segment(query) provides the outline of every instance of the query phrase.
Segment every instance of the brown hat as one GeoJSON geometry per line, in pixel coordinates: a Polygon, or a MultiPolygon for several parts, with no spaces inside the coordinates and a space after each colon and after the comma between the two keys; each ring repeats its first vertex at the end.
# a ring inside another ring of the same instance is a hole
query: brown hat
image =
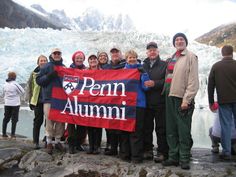
{"type": "Polygon", "coordinates": [[[158,47],[156,42],[149,42],[146,47],[146,49],[154,48],[158,48],[158,47]]]}
{"type": "Polygon", "coordinates": [[[58,48],[53,48],[51,52],[52,55],[54,52],[58,52],[62,53],[60,49],[58,48]]]}

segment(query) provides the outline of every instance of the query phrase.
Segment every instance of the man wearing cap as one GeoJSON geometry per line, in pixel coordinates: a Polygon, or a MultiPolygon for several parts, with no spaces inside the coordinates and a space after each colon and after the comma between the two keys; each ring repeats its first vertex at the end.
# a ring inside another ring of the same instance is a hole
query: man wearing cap
{"type": "Polygon", "coordinates": [[[147,101],[146,116],[144,122],[144,127],[145,131],[144,138],[144,159],[153,159],[153,136],[154,124],[155,126],[155,130],[157,138],[157,146],[158,144],[157,152],[157,156],[154,160],[156,162],[160,162],[167,158],[168,152],[168,146],[166,140],[165,116],[165,97],[161,94],[162,92],[165,78],[166,66],[166,62],[161,60],[159,54],[157,43],[153,42],[149,42],[146,47],[147,51],[147,57],[144,61],[143,67],[150,77],[150,81],[146,82],[145,86],[150,88],[146,93],[146,103],[147,101]],[[155,119],[155,124],[153,123],[155,119]]]}
{"type": "Polygon", "coordinates": [[[122,55],[120,49],[117,47],[113,47],[110,51],[111,59],[110,63],[103,66],[102,65],[102,69],[123,69],[125,65],[126,62],[125,59],[122,59],[122,55]]]}
{"type": "Polygon", "coordinates": [[[225,45],[221,50],[221,52],[223,59],[219,61],[212,66],[208,80],[208,91],[209,107],[213,112],[214,98],[214,92],[216,88],[218,104],[219,104],[219,116],[221,127],[221,136],[222,152],[220,158],[224,160],[231,160],[231,130],[232,118],[235,123],[236,121],[236,62],[233,58],[233,47],[229,45],[225,45]]]}
{"type": "MultiPolygon", "coordinates": [[[[43,68],[40,71],[36,79],[37,84],[41,86],[42,88],[42,101],[44,104],[44,112],[46,123],[46,127],[45,132],[46,130],[47,152],[50,154],[52,154],[53,147],[52,142],[52,138],[55,137],[55,148],[61,151],[64,151],[64,148],[60,142],[61,137],[63,136],[64,130],[64,123],[53,121],[48,119],[50,109],[51,105],[51,98],[53,83],[58,82],[60,82],[56,71],[54,71],[54,66],[64,66],[63,64],[63,60],[61,56],[62,52],[59,48],[56,48],[52,49],[51,54],[49,57],[49,62],[45,64],[43,68]]],[[[60,85],[60,83],[57,84],[60,85]]]]}
{"type": "Polygon", "coordinates": [[[168,63],[166,77],[164,88],[165,88],[166,102],[166,120],[167,140],[169,147],[168,159],[162,163],[164,167],[165,166],[178,166],[180,162],[182,169],[190,169],[190,153],[192,145],[191,129],[192,117],[194,109],[194,98],[197,93],[199,87],[198,70],[198,59],[196,55],[187,49],[188,41],[186,36],[182,33],[177,33],[173,38],[173,44],[176,49],[176,51],[171,58],[167,60],[168,63]]]}
{"type": "MultiPolygon", "coordinates": [[[[111,59],[110,63],[102,66],[102,69],[114,69],[112,70],[123,69],[125,66],[126,62],[123,58],[122,60],[122,55],[120,49],[117,47],[113,47],[110,51],[111,59]]],[[[105,152],[105,155],[110,155],[114,156],[118,154],[118,147],[120,143],[120,132],[119,130],[115,130],[107,129],[107,138],[110,138],[106,141],[110,142],[111,145],[111,149],[105,152]]]]}

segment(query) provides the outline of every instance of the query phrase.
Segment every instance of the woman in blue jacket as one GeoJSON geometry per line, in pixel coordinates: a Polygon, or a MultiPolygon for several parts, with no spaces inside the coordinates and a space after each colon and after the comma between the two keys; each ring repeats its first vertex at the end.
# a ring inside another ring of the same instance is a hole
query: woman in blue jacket
{"type": "Polygon", "coordinates": [[[145,92],[148,88],[144,86],[144,83],[149,80],[150,80],[148,74],[146,73],[137,59],[138,56],[136,52],[132,50],[130,50],[125,54],[126,62],[125,69],[137,69],[141,72],[140,83],[138,87],[137,101],[136,106],[136,126],[135,131],[131,133],[123,131],[121,137],[121,148],[120,155],[121,159],[125,160],[126,161],[130,161],[130,160],[134,163],[141,163],[143,160],[143,141],[144,137],[143,134],[144,130],[143,130],[146,102],[145,92]]]}

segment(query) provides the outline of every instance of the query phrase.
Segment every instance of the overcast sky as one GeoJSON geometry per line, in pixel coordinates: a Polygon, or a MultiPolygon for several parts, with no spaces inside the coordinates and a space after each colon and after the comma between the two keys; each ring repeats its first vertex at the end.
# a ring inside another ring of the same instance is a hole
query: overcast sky
{"type": "Polygon", "coordinates": [[[236,0],[13,0],[29,7],[32,4],[39,4],[46,10],[50,12],[54,9],[64,9],[67,15],[71,17],[77,17],[83,14],[87,8],[92,7],[96,8],[105,14],[118,14],[116,13],[128,14],[132,19],[137,29],[141,31],[158,33],[172,35],[178,32],[183,32],[193,39],[222,24],[226,24],[232,22],[236,22],[236,0]]]}

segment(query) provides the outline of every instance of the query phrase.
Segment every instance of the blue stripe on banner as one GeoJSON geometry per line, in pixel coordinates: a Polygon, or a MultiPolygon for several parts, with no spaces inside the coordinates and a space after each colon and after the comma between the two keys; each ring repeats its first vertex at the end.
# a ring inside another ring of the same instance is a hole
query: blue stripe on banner
{"type": "Polygon", "coordinates": [[[53,105],[52,103],[51,107],[52,105],[52,109],[59,110],[62,112],[64,111],[72,115],[81,114],[85,117],[96,117],[96,116],[103,117],[103,116],[116,118],[117,117],[122,119],[123,118],[127,119],[136,117],[135,113],[136,111],[136,106],[129,106],[125,105],[125,106],[117,104],[108,104],[110,105],[102,104],[98,104],[94,105],[93,103],[81,102],[77,102],[77,109],[75,109],[75,101],[71,100],[70,99],[70,103],[68,100],[61,100],[52,98],[53,105]],[[86,115],[86,112],[88,112],[87,116],[84,115],[86,115]],[[93,115],[95,116],[91,116],[92,115],[93,115]],[[99,115],[98,113],[99,111],[99,115]]]}
{"type": "MultiPolygon", "coordinates": [[[[104,85],[104,91],[108,91],[108,88],[112,90],[114,90],[115,87],[117,87],[117,92],[122,91],[122,89],[123,89],[121,85],[117,86],[114,85],[114,83],[123,83],[125,86],[125,91],[128,92],[135,92],[137,91],[137,87],[140,81],[138,80],[111,80],[107,81],[94,81],[94,84],[104,85]],[[110,86],[107,85],[111,84],[110,85],[110,86]]],[[[92,84],[91,80],[87,80],[86,85],[87,87],[84,88],[84,90],[89,90],[91,88],[92,84]]],[[[84,80],[79,80],[79,83],[76,88],[77,90],[81,90],[83,86],[84,82],[84,80]]],[[[62,87],[63,79],[64,78],[60,78],[60,82],[57,82],[53,85],[57,87],[62,87]]]]}

